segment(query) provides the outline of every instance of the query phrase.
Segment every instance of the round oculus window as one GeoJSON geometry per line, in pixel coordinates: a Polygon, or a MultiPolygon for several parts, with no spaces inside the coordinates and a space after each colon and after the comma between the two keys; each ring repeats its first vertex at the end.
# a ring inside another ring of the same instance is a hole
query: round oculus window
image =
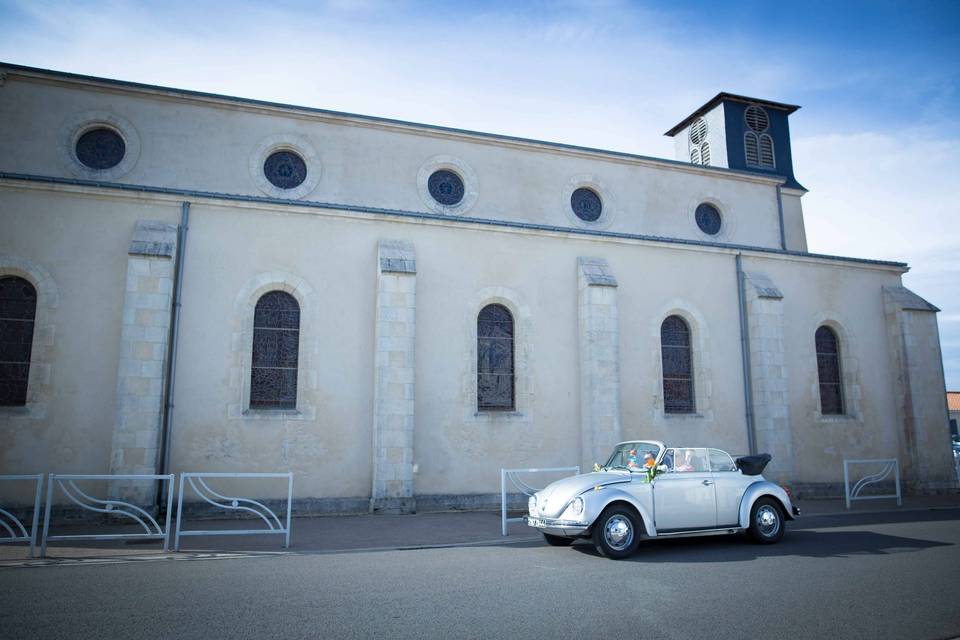
{"type": "Polygon", "coordinates": [[[307,174],[307,165],[301,156],[291,151],[282,150],[275,152],[268,156],[263,167],[264,175],[271,184],[281,189],[292,189],[298,187],[305,181],[307,174]]]}
{"type": "Polygon", "coordinates": [[[588,188],[582,187],[576,189],[571,195],[571,206],[574,213],[579,219],[588,222],[595,222],[600,218],[602,211],[602,202],[599,196],[596,192],[588,188]]]}
{"type": "Polygon", "coordinates": [[[97,127],[84,132],[77,140],[75,148],[76,157],[83,165],[91,169],[98,170],[110,169],[120,164],[126,154],[126,145],[121,135],[112,129],[104,127],[97,127]]]}
{"type": "Polygon", "coordinates": [[[431,174],[427,183],[428,190],[432,198],[442,205],[449,206],[454,206],[461,202],[465,193],[464,183],[460,176],[450,170],[442,169],[431,174]]]}
{"type": "Polygon", "coordinates": [[[719,233],[721,228],[722,220],[720,212],[714,205],[707,203],[702,203],[696,208],[695,215],[696,222],[701,231],[709,235],[715,235],[719,233]]]}

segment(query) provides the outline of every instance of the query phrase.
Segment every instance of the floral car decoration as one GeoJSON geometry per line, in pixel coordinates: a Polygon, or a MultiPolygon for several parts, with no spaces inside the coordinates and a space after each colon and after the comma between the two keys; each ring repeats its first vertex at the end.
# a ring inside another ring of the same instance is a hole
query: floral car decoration
{"type": "Polygon", "coordinates": [[[624,558],[635,552],[642,538],[659,538],[746,532],[754,541],[763,544],[776,543],[784,534],[786,521],[795,519],[799,512],[785,488],[763,479],[762,472],[772,457],[764,454],[734,458],[720,449],[704,447],[667,447],[659,441],[631,441],[618,444],[604,465],[595,464],[593,472],[564,478],[535,493],[528,501],[527,524],[541,531],[546,541],[553,546],[568,546],[578,538],[590,539],[601,554],[612,559],[624,558]]]}

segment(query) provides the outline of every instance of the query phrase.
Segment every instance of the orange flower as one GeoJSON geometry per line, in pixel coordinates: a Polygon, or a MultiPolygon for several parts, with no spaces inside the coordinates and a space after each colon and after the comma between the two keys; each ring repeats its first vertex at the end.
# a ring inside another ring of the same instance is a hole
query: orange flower
{"type": "Polygon", "coordinates": [[[648,458],[645,463],[646,468],[651,468],[655,466],[655,462],[652,458],[648,458]]]}

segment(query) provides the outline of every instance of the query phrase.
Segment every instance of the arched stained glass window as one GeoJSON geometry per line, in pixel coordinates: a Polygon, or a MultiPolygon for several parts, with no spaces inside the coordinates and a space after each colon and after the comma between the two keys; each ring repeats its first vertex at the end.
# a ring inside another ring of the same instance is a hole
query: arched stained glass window
{"type": "Polygon", "coordinates": [[[478,377],[477,384],[478,410],[513,410],[515,406],[514,361],[514,323],[512,314],[504,305],[492,304],[483,308],[478,315],[477,331],[478,377]]]}
{"type": "Polygon", "coordinates": [[[830,327],[822,326],[817,329],[815,335],[821,414],[826,415],[844,415],[844,409],[840,363],[839,342],[836,334],[830,327]]]}
{"type": "Polygon", "coordinates": [[[29,372],[37,301],[37,293],[32,284],[25,279],[13,276],[0,277],[0,406],[22,406],[26,404],[29,372]]]}
{"type": "Polygon", "coordinates": [[[292,295],[282,291],[272,291],[263,295],[255,306],[251,377],[250,409],[296,409],[300,311],[298,303],[292,295]]]}
{"type": "Polygon", "coordinates": [[[688,325],[681,317],[674,315],[665,319],[661,326],[661,340],[664,404],[665,413],[693,413],[695,409],[692,366],[691,337],[688,325]]]}

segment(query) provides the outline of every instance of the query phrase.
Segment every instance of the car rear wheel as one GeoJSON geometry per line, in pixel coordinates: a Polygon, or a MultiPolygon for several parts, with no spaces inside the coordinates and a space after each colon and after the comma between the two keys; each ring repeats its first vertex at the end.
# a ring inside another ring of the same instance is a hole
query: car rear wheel
{"type": "Polygon", "coordinates": [[[547,543],[552,546],[556,546],[560,547],[567,546],[571,545],[575,539],[562,536],[558,536],[550,534],[543,533],[544,538],[547,543]]]}
{"type": "Polygon", "coordinates": [[[774,499],[767,497],[762,497],[755,502],[751,510],[750,523],[748,531],[750,536],[757,544],[770,544],[778,542],[783,536],[785,532],[784,518],[780,506],[774,499]]]}
{"type": "Polygon", "coordinates": [[[612,506],[607,508],[595,522],[593,530],[593,543],[600,554],[611,559],[623,559],[633,554],[637,548],[640,538],[640,520],[631,509],[619,506],[612,506]]]}

